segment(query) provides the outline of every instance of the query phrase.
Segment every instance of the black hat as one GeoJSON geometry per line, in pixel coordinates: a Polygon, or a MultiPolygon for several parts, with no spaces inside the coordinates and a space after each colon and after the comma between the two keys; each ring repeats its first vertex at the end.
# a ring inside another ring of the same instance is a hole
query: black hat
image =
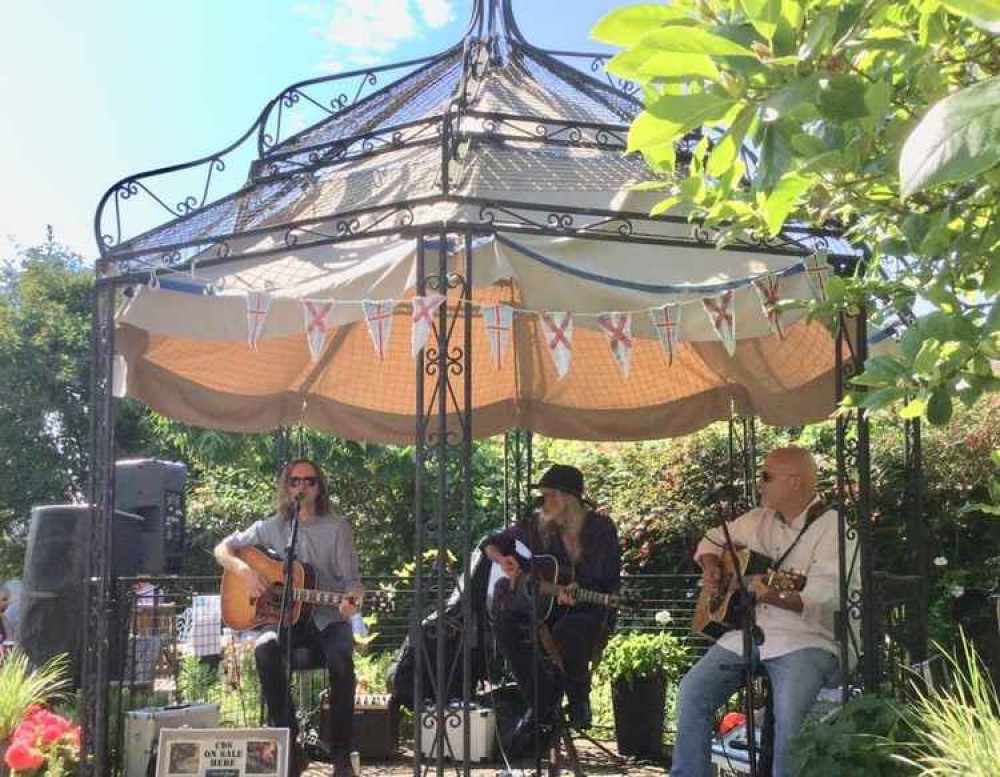
{"type": "Polygon", "coordinates": [[[550,467],[544,474],[538,483],[532,484],[532,488],[549,488],[559,490],[577,497],[583,499],[584,482],[582,472],[574,466],[557,464],[550,467]]]}

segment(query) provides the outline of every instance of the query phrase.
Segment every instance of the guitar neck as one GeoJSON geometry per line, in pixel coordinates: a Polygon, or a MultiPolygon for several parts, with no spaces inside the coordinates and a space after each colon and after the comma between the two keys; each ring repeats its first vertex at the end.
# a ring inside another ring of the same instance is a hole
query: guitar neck
{"type": "MultiPolygon", "coordinates": [[[[616,594],[604,593],[581,588],[578,588],[573,591],[573,596],[576,603],[583,603],[596,604],[605,607],[616,607],[619,602],[619,598],[616,594]]],[[[567,589],[567,586],[559,585],[543,581],[540,585],[540,589],[542,593],[548,596],[556,596],[563,591],[567,589]]]]}
{"type": "Polygon", "coordinates": [[[353,599],[360,601],[360,597],[347,597],[344,593],[338,592],[323,591],[311,589],[294,589],[293,598],[297,601],[316,605],[337,606],[346,599],[353,599]]]}

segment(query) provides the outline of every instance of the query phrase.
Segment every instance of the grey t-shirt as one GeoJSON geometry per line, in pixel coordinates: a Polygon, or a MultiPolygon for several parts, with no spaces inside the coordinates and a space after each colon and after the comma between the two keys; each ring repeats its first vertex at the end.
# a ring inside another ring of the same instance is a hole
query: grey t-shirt
{"type": "MultiPolygon", "coordinates": [[[[297,559],[312,566],[316,573],[316,587],[321,590],[338,592],[361,587],[358,559],[355,549],[352,526],[340,515],[324,514],[300,523],[296,547],[297,559]]],[[[269,546],[283,556],[289,540],[290,522],[276,515],[256,522],[247,529],[228,536],[225,541],[230,549],[253,545],[269,546]]],[[[345,621],[337,607],[320,606],[314,609],[313,620],[320,631],[331,623],[345,621]]]]}

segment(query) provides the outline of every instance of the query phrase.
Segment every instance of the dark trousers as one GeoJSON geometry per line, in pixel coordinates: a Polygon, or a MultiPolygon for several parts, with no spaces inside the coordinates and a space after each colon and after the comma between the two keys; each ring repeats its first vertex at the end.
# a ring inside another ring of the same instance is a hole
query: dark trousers
{"type": "MultiPolygon", "coordinates": [[[[562,660],[565,674],[561,673],[553,664],[543,645],[538,644],[538,707],[535,718],[542,724],[552,724],[556,706],[563,690],[571,703],[586,700],[590,692],[590,663],[602,638],[604,627],[604,615],[598,612],[569,610],[549,625],[552,640],[562,660]]],[[[530,705],[534,706],[534,680],[533,657],[535,649],[532,640],[531,608],[530,601],[526,608],[519,606],[495,608],[493,612],[494,633],[499,649],[512,668],[519,687],[525,695],[530,705]]],[[[498,588],[507,581],[500,580],[498,588]]],[[[495,593],[494,602],[499,600],[495,593]]]]}
{"type": "MultiPolygon", "coordinates": [[[[317,656],[321,655],[328,672],[328,687],[331,721],[331,749],[336,754],[349,752],[351,745],[355,690],[355,678],[353,658],[353,634],[348,622],[331,623],[320,632],[311,621],[292,629],[292,648],[306,647],[317,656]]],[[[291,741],[297,741],[298,727],[294,707],[288,686],[284,658],[284,645],[279,642],[277,633],[270,629],[259,637],[255,645],[256,665],[267,710],[269,726],[289,728],[291,741]]]]}

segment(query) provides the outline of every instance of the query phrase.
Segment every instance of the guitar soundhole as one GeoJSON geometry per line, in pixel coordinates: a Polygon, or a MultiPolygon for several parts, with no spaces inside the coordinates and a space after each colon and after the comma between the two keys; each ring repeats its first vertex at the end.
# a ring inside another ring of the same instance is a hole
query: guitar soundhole
{"type": "Polygon", "coordinates": [[[275,584],[270,586],[256,602],[256,609],[258,616],[270,618],[276,620],[280,612],[283,586],[279,584],[275,584]]]}

